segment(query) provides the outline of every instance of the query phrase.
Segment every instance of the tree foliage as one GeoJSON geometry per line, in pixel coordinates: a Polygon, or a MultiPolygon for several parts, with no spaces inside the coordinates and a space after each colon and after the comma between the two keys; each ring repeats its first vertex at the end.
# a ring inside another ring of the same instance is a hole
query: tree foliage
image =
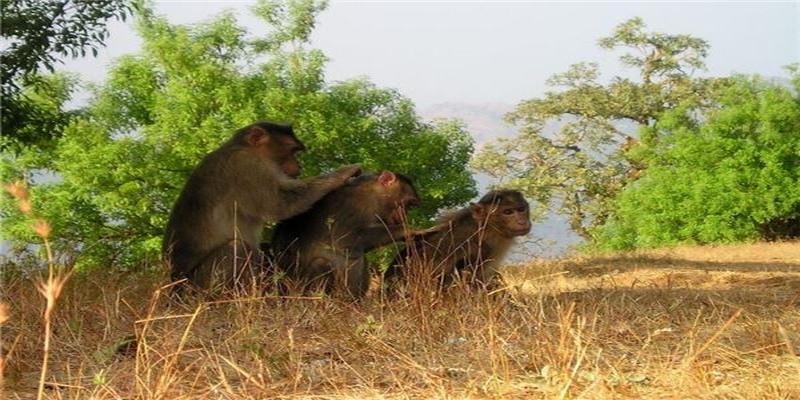
{"type": "Polygon", "coordinates": [[[796,87],[794,94],[787,88],[756,78],[739,77],[732,86],[716,97],[714,107],[700,112],[690,102],[665,113],[654,127],[643,134],[644,147],[639,155],[649,166],[640,179],[626,188],[615,202],[615,215],[595,232],[596,243],[600,248],[621,249],[668,245],[678,243],[717,243],[786,236],[800,236],[800,108],[800,80],[795,67],[793,76],[796,87]]]}
{"type": "Polygon", "coordinates": [[[107,22],[112,19],[125,19],[131,8],[130,0],[1,0],[2,13],[0,19],[0,29],[5,45],[1,53],[2,61],[1,75],[2,79],[2,130],[6,140],[1,144],[5,147],[31,145],[46,145],[65,125],[68,115],[52,118],[52,110],[38,108],[39,101],[29,96],[32,91],[39,93],[49,91],[57,95],[63,90],[58,84],[51,88],[46,87],[52,80],[38,76],[42,70],[52,72],[62,57],[83,57],[89,52],[95,55],[108,36],[107,22]]]}
{"type": "Polygon", "coordinates": [[[709,45],[704,40],[687,35],[672,35],[647,31],[642,19],[635,18],[618,25],[610,36],[599,40],[600,47],[610,50],[625,50],[620,58],[622,64],[639,72],[637,79],[617,76],[602,84],[598,64],[585,62],[572,65],[566,72],[550,77],[548,85],[558,90],[548,91],[543,97],[523,101],[506,119],[521,126],[519,136],[488,145],[476,158],[475,167],[498,179],[502,184],[518,188],[537,202],[540,215],[555,204],[560,212],[568,216],[571,228],[577,233],[588,239],[592,227],[602,224],[613,212],[612,200],[646,165],[631,159],[627,153],[638,145],[637,128],[652,126],[660,114],[683,103],[705,105],[715,88],[724,84],[724,79],[706,79],[695,77],[693,72],[703,68],[709,45]]]}
{"type": "MultiPolygon", "coordinates": [[[[389,169],[410,175],[417,183],[423,202],[415,217],[420,221],[431,216],[438,208],[459,205],[475,195],[475,185],[466,167],[472,151],[472,141],[461,125],[450,121],[434,125],[420,122],[410,101],[394,90],[380,88],[363,79],[328,84],[324,79],[325,56],[318,50],[309,49],[306,42],[322,3],[305,1],[283,3],[261,2],[253,9],[266,22],[269,32],[263,37],[250,38],[231,14],[223,14],[209,22],[192,26],[176,26],[144,9],[137,17],[139,33],[144,41],[142,53],[119,58],[93,97],[84,115],[71,120],[52,152],[46,155],[60,178],[54,181],[40,181],[31,189],[34,203],[53,224],[53,234],[59,248],[81,254],[80,264],[131,265],[158,255],[162,231],[171,207],[183,183],[200,158],[226,140],[233,130],[262,119],[291,123],[309,148],[302,160],[305,174],[314,175],[348,163],[360,163],[368,170],[389,169]]],[[[3,230],[20,246],[33,241],[27,222],[6,203],[3,230]]],[[[25,152],[6,166],[8,172],[19,174],[36,164],[43,153],[25,152]]]]}

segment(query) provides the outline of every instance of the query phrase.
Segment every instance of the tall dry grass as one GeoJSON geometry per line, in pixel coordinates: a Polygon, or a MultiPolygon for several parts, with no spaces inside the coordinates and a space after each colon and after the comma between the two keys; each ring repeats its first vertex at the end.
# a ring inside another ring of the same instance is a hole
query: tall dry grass
{"type": "MultiPolygon", "coordinates": [[[[104,270],[73,277],[64,288],[52,317],[52,337],[44,396],[50,398],[269,398],[278,397],[375,398],[800,398],[800,310],[800,243],[752,245],[740,259],[725,258],[743,246],[680,250],[539,262],[505,268],[504,274],[511,289],[494,295],[464,287],[442,292],[408,289],[402,297],[375,292],[359,305],[328,298],[264,298],[261,293],[244,293],[223,301],[175,300],[166,295],[165,278],[152,273],[116,273],[104,270]]],[[[24,399],[36,395],[45,340],[42,310],[47,304],[28,279],[11,274],[5,278],[5,294],[11,310],[4,334],[10,341],[19,338],[5,369],[7,397],[24,399]]]]}
{"type": "MultiPolygon", "coordinates": [[[[688,248],[530,263],[503,269],[507,289],[489,293],[464,286],[441,292],[423,278],[400,289],[400,295],[377,290],[359,304],[326,297],[279,297],[251,290],[213,301],[171,297],[165,273],[98,271],[68,277],[50,261],[46,279],[31,278],[9,265],[3,267],[1,373],[5,398],[179,399],[190,398],[260,399],[265,398],[621,398],[800,398],[800,242],[720,247],[688,248]]],[[[39,224],[45,243],[49,232],[39,224]]]]}
{"type": "MultiPolygon", "coordinates": [[[[44,399],[45,381],[48,371],[52,332],[52,315],[58,298],[71,273],[61,266],[55,264],[52,250],[49,239],[51,229],[48,223],[44,220],[35,216],[31,204],[27,187],[21,180],[4,186],[7,192],[16,200],[19,210],[33,221],[31,228],[41,239],[44,247],[47,266],[47,278],[37,277],[35,284],[39,294],[47,301],[43,312],[44,330],[42,347],[43,351],[39,381],[37,389],[37,400],[44,399]]],[[[2,337],[0,337],[0,394],[3,394],[3,374],[5,365],[7,361],[2,350],[2,337]]],[[[0,303],[0,315],[0,325],[8,318],[8,308],[4,303],[0,303]]]]}

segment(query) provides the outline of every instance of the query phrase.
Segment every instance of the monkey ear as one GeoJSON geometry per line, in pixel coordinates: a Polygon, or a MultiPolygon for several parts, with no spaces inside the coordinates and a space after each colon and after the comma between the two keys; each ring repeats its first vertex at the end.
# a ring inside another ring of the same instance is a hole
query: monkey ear
{"type": "Polygon", "coordinates": [[[266,144],[269,142],[269,136],[268,132],[264,129],[258,126],[254,126],[250,128],[245,137],[245,141],[252,146],[258,146],[266,144]]]}
{"type": "Polygon", "coordinates": [[[485,216],[486,209],[484,205],[482,204],[470,203],[471,214],[472,214],[473,219],[477,222],[481,222],[484,220],[485,216]]]}
{"type": "Polygon", "coordinates": [[[388,186],[392,184],[397,180],[396,176],[393,172],[389,171],[382,171],[377,180],[380,184],[384,186],[388,186]]]}

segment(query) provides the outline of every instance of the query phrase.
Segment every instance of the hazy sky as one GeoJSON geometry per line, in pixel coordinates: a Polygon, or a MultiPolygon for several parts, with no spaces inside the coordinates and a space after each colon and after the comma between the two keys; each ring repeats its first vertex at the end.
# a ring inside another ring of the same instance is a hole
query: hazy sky
{"type": "MultiPolygon", "coordinates": [[[[786,76],[780,67],[800,60],[800,7],[797,2],[617,2],[613,3],[486,2],[375,2],[333,1],[320,17],[312,45],[323,50],[330,59],[326,72],[329,80],[340,80],[365,75],[380,85],[398,89],[422,107],[447,102],[516,104],[520,100],[543,94],[546,78],[578,61],[599,61],[606,75],[622,73],[615,56],[597,48],[597,39],[610,33],[614,26],[631,17],[641,16],[652,30],[668,33],[689,33],[708,40],[711,46],[707,74],[757,73],[769,76],[786,76]]],[[[263,24],[247,12],[252,2],[236,1],[157,1],[157,10],[174,23],[194,23],[205,20],[225,9],[233,9],[253,34],[265,29],[263,24]]],[[[112,60],[122,54],[136,52],[141,43],[128,23],[113,23],[108,45],[99,58],[69,61],[62,69],[80,72],[87,80],[100,81],[112,60]]]]}

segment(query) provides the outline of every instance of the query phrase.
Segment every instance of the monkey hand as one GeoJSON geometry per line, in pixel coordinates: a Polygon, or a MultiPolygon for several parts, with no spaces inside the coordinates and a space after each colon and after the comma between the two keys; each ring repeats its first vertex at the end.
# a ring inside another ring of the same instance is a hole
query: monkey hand
{"type": "Polygon", "coordinates": [[[349,179],[361,175],[362,170],[360,164],[354,164],[346,166],[340,168],[336,171],[336,175],[339,176],[345,183],[349,179]]]}

